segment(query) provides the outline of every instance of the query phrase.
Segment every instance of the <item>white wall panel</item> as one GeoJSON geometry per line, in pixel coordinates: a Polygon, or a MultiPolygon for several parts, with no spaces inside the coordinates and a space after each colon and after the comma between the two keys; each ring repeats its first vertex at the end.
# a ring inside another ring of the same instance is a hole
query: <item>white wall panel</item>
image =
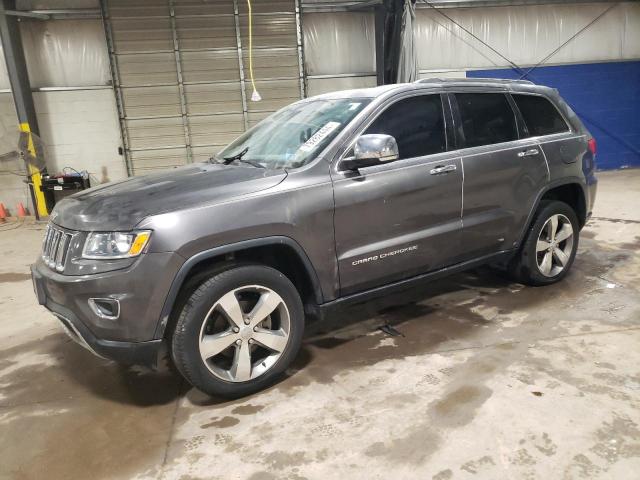
{"type": "MultiPolygon", "coordinates": [[[[102,182],[119,180],[127,176],[123,157],[118,154],[120,143],[120,133],[113,90],[108,87],[101,89],[46,91],[34,92],[33,96],[42,140],[44,144],[48,171],[53,174],[62,171],[64,167],[71,167],[77,170],[87,170],[92,175],[91,180],[94,185],[102,182]]],[[[18,124],[11,93],[2,93],[0,97],[0,202],[14,206],[19,200],[26,204],[31,201],[28,192],[24,187],[23,177],[5,173],[9,171],[24,171],[24,166],[19,159],[12,157],[2,158],[2,154],[16,148],[18,124]]]]}
{"type": "Polygon", "coordinates": [[[621,26],[624,32],[623,41],[623,58],[640,58],[640,4],[634,3],[632,4],[624,4],[621,8],[625,9],[624,24],[621,26]]]}
{"type": "Polygon", "coordinates": [[[29,201],[29,194],[27,186],[24,182],[25,177],[20,174],[25,172],[24,163],[18,156],[16,152],[19,135],[17,118],[11,93],[0,93],[0,202],[4,204],[11,214],[15,214],[15,207],[19,201],[32,210],[29,201]]]}
{"type": "MultiPolygon", "coordinates": [[[[0,93],[0,158],[9,153],[15,151],[17,145],[18,127],[18,122],[13,100],[11,93],[0,93]]],[[[2,166],[0,163],[0,170],[2,170],[2,166]]]]}
{"type": "Polygon", "coordinates": [[[47,87],[66,87],[108,85],[110,80],[109,63],[101,20],[82,20],[52,20],[48,21],[36,20],[22,21],[20,27],[31,84],[32,88],[47,87]]]}
{"type": "Polygon", "coordinates": [[[6,67],[4,56],[3,48],[0,41],[0,89],[5,89],[10,88],[10,84],[6,67]]]}
{"type": "MultiPolygon", "coordinates": [[[[612,5],[611,3],[587,3],[583,4],[461,8],[447,8],[442,11],[519,65],[534,65],[612,5]]],[[[375,35],[373,14],[360,12],[332,12],[328,13],[306,13],[303,19],[306,71],[309,76],[375,72],[375,35]]],[[[503,67],[507,62],[446,18],[429,8],[419,8],[415,25],[419,68],[424,71],[435,72],[427,75],[454,76],[468,69],[503,67]]],[[[640,5],[636,2],[624,2],[614,8],[547,61],[551,63],[578,63],[640,58],[640,5]]],[[[334,87],[351,86],[352,80],[310,79],[308,81],[310,95],[334,87]]]]}
{"type": "MultiPolygon", "coordinates": [[[[445,13],[518,65],[534,65],[541,60],[612,5],[611,3],[550,5],[446,9],[445,13]]],[[[431,9],[418,9],[416,22],[419,66],[420,70],[481,68],[507,66],[507,62],[453,23],[431,9]]],[[[640,5],[625,3],[614,8],[549,59],[546,63],[578,63],[636,58],[640,57],[640,5]]]]}
{"type": "Polygon", "coordinates": [[[418,76],[420,79],[427,78],[466,78],[466,71],[462,70],[431,70],[427,71],[421,71],[418,76]]]}
{"type": "Polygon", "coordinates": [[[115,104],[112,89],[107,88],[96,90],[34,92],[34,100],[42,139],[46,147],[47,165],[49,172],[57,172],[68,166],[80,171],[85,169],[92,174],[92,182],[110,180],[118,180],[126,177],[126,170],[123,157],[118,154],[119,140],[119,129],[115,104]]]}
{"type": "Polygon", "coordinates": [[[334,91],[352,89],[372,87],[376,86],[376,78],[375,74],[370,76],[354,77],[315,78],[309,78],[307,82],[309,96],[317,95],[334,91]]]}
{"type": "Polygon", "coordinates": [[[374,16],[372,12],[335,12],[333,13],[309,13],[304,15],[302,24],[304,38],[306,73],[310,75],[320,75],[350,73],[375,73],[375,39],[374,16]]]}

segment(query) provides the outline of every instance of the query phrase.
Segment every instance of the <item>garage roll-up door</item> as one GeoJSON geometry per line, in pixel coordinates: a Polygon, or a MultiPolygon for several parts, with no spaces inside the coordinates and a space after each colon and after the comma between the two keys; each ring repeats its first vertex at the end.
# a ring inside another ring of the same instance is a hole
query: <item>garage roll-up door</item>
{"type": "Polygon", "coordinates": [[[246,0],[145,0],[133,2],[125,0],[105,0],[102,5],[126,157],[131,175],[206,159],[248,128],[272,112],[304,96],[298,0],[252,0],[253,67],[256,84],[263,101],[251,102],[252,87],[249,78],[249,18],[246,0]]]}

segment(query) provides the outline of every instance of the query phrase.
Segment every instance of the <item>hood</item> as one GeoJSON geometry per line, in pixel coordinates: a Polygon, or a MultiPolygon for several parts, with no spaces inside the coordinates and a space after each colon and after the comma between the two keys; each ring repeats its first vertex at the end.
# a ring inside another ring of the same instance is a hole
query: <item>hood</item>
{"type": "Polygon", "coordinates": [[[282,170],[270,170],[247,166],[225,165],[205,163],[198,163],[145,176],[131,178],[123,181],[105,184],[78,193],[64,199],[56,206],[51,214],[51,221],[63,227],[75,230],[94,231],[131,230],[143,219],[149,216],[227,200],[231,198],[253,193],[276,186],[288,175],[282,170]]]}

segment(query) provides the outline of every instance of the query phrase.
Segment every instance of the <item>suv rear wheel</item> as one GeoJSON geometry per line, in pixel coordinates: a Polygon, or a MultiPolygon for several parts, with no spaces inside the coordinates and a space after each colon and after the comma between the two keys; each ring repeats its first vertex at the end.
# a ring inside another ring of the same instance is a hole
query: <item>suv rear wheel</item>
{"type": "Polygon", "coordinates": [[[530,285],[538,286],[551,284],[560,280],[566,276],[573,263],[577,251],[579,236],[579,226],[577,217],[573,209],[564,202],[556,201],[543,201],[540,205],[534,221],[528,232],[522,247],[512,262],[510,268],[513,275],[521,282],[530,285]]]}
{"type": "Polygon", "coordinates": [[[291,282],[279,271],[266,266],[253,265],[233,268],[213,275],[202,283],[191,295],[184,305],[172,337],[172,356],[177,369],[194,386],[208,394],[229,397],[243,396],[262,389],[272,384],[294,359],[300,347],[304,328],[304,313],[300,296],[291,282]]]}

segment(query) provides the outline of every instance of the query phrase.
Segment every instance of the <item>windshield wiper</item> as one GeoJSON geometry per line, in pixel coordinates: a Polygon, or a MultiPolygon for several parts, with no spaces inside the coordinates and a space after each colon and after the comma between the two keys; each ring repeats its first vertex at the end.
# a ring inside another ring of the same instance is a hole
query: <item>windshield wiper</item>
{"type": "Polygon", "coordinates": [[[223,157],[224,162],[225,166],[231,163],[236,160],[241,160],[244,155],[248,152],[249,148],[250,147],[245,148],[235,155],[227,157],[223,157]]]}
{"type": "MultiPolygon", "coordinates": [[[[234,161],[236,161],[248,164],[258,168],[266,169],[266,167],[258,162],[246,159],[234,159],[234,161]]],[[[226,161],[225,164],[228,164],[226,161]]]]}
{"type": "Polygon", "coordinates": [[[228,165],[235,161],[245,163],[255,167],[260,168],[266,169],[266,167],[258,162],[246,159],[241,158],[248,152],[249,148],[248,146],[241,151],[237,154],[229,157],[223,157],[223,164],[228,165]]]}

